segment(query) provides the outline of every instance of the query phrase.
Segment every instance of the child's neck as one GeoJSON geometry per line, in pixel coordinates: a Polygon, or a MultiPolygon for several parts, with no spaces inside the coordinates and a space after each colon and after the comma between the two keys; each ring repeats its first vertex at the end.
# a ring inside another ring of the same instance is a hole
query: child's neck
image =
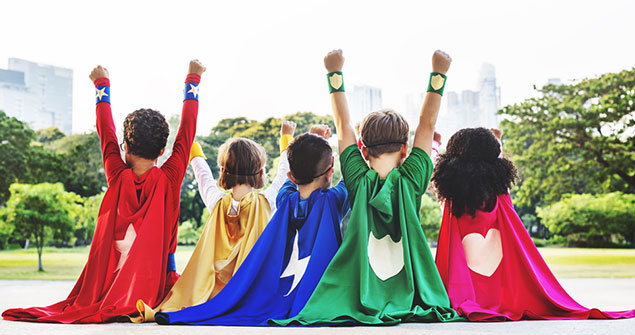
{"type": "Polygon", "coordinates": [[[240,184],[232,187],[232,197],[235,201],[239,201],[248,193],[253,191],[253,187],[247,184],[240,184]]]}
{"type": "Polygon", "coordinates": [[[302,185],[298,185],[298,190],[302,199],[306,199],[307,198],[317,189],[318,189],[324,188],[324,182],[321,178],[317,178],[319,179],[314,181],[308,184],[302,185]]]}
{"type": "Polygon", "coordinates": [[[379,174],[380,178],[386,178],[389,173],[394,169],[399,167],[402,163],[402,159],[401,152],[394,152],[392,153],[386,153],[382,154],[378,157],[370,157],[369,164],[371,169],[375,171],[379,174]]]}
{"type": "Polygon", "coordinates": [[[144,174],[155,166],[157,166],[157,160],[151,160],[139,157],[135,157],[131,163],[130,166],[134,173],[138,176],[140,176],[144,174]]]}

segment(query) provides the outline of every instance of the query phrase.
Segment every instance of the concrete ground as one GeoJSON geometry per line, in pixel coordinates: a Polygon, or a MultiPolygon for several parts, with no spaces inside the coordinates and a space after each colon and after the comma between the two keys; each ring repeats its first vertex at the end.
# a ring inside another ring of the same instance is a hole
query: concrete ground
{"type": "MultiPolygon", "coordinates": [[[[331,334],[335,332],[342,334],[359,334],[368,335],[389,333],[402,334],[543,334],[555,335],[575,333],[595,335],[604,334],[635,334],[635,319],[622,320],[532,321],[493,323],[471,323],[467,322],[443,324],[403,324],[392,327],[348,327],[344,328],[322,327],[291,327],[287,328],[275,327],[229,327],[161,326],[154,324],[136,324],[124,323],[89,325],[69,325],[30,323],[26,322],[0,321],[0,335],[37,334],[53,335],[60,334],[118,334],[122,333],[149,334],[208,334],[331,334]]],[[[584,306],[595,307],[605,310],[618,310],[635,309],[635,278],[627,279],[562,279],[561,283],[571,296],[584,306]]],[[[0,311],[13,307],[45,306],[64,299],[75,283],[68,281],[21,281],[1,280],[0,285],[0,311]]]]}

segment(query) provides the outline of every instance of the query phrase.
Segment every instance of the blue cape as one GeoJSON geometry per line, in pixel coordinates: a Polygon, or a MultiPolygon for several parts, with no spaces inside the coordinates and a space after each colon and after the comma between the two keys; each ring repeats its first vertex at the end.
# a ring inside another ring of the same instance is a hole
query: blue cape
{"type": "Polygon", "coordinates": [[[279,193],[277,199],[277,210],[247,257],[223,290],[212,299],[202,304],[174,312],[156,314],[155,318],[158,324],[227,325],[267,325],[267,319],[284,319],[295,316],[305,305],[341,243],[340,222],[344,213],[348,210],[347,194],[343,181],[333,188],[315,191],[306,200],[307,215],[301,215],[299,193],[293,183],[286,181],[279,193]]]}

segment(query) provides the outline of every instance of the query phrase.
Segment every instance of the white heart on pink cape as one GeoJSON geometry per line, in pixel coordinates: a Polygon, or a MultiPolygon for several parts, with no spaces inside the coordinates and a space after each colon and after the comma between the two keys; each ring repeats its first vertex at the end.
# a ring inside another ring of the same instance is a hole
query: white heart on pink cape
{"type": "Polygon", "coordinates": [[[487,231],[487,235],[485,237],[478,233],[472,233],[468,234],[463,238],[462,243],[464,250],[468,267],[473,271],[484,276],[490,277],[496,270],[500,264],[503,257],[501,237],[500,230],[493,228],[487,231]]]}

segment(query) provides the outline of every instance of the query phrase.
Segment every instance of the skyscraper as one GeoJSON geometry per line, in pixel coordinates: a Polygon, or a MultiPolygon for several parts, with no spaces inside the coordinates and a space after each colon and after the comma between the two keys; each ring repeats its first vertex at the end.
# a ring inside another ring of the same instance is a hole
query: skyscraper
{"type": "Polygon", "coordinates": [[[0,110],[4,110],[7,115],[15,117],[25,122],[33,129],[37,129],[55,126],[67,134],[72,134],[72,83],[73,71],[69,69],[40,64],[22,59],[10,58],[8,70],[0,70],[0,110]]]}
{"type": "Polygon", "coordinates": [[[366,85],[352,85],[352,87],[346,91],[351,116],[351,120],[353,123],[359,122],[369,113],[383,108],[382,97],[382,89],[373,87],[366,85]]]}

